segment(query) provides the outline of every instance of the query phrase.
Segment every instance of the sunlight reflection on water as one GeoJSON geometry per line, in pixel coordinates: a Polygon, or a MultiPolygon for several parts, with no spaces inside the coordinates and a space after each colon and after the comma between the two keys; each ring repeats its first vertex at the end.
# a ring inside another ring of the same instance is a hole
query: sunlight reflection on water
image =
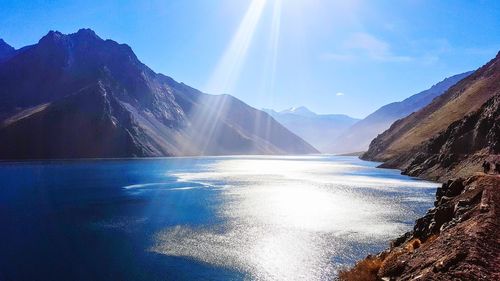
{"type": "Polygon", "coordinates": [[[227,223],[196,228],[184,225],[164,229],[155,235],[156,242],[151,251],[171,256],[187,257],[218,266],[227,267],[247,273],[251,280],[325,280],[333,277],[341,263],[335,261],[349,258],[353,245],[361,243],[382,243],[409,229],[408,219],[416,217],[404,206],[408,201],[429,202],[429,196],[423,194],[422,189],[436,188],[436,184],[397,175],[392,171],[387,171],[387,176],[370,173],[376,169],[365,162],[328,161],[323,157],[247,157],[217,161],[200,168],[199,172],[174,174],[180,181],[201,183],[206,188],[225,188],[220,190],[223,203],[218,207],[217,214],[227,223]]]}

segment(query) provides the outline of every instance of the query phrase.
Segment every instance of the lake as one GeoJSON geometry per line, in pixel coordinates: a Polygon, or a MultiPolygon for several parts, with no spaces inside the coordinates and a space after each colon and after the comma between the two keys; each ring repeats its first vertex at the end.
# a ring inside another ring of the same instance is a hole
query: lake
{"type": "Polygon", "coordinates": [[[334,277],[339,268],[353,264],[356,260],[386,248],[390,240],[411,229],[414,221],[432,205],[437,184],[400,175],[400,171],[376,168],[377,163],[362,161],[354,157],[324,156],[233,156],[226,157],[171,158],[153,159],[20,162],[12,163],[0,161],[0,280],[328,280],[334,277]]]}

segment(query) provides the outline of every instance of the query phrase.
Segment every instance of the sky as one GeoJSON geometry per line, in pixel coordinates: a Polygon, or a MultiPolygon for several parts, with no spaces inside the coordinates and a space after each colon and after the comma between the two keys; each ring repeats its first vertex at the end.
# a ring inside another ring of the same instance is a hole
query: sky
{"type": "Polygon", "coordinates": [[[363,118],[384,104],[400,100],[426,89],[448,76],[476,69],[492,59],[500,49],[500,0],[348,0],[176,0],[108,1],[104,0],[66,1],[19,0],[13,1],[0,0],[0,37],[16,48],[35,43],[51,29],[71,34],[82,28],[91,28],[101,37],[130,45],[141,61],[153,69],[205,92],[215,94],[227,93],[237,97],[254,107],[281,110],[302,105],[318,113],[337,113],[363,118]]]}

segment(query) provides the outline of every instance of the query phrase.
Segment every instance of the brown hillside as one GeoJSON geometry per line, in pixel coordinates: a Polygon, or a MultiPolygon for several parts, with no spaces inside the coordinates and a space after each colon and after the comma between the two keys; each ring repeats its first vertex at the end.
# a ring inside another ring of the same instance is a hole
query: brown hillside
{"type": "Polygon", "coordinates": [[[467,115],[477,110],[489,99],[500,92],[500,51],[495,58],[479,69],[473,74],[452,87],[444,94],[437,98],[427,106],[405,118],[397,121],[386,131],[373,140],[367,153],[363,154],[364,159],[380,161],[387,161],[402,153],[407,152],[444,130],[452,123],[463,118],[467,115]]]}

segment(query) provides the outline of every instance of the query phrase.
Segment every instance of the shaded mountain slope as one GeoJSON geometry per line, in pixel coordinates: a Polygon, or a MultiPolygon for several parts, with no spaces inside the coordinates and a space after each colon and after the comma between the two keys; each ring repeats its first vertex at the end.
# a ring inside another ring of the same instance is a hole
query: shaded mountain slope
{"type": "Polygon", "coordinates": [[[98,84],[84,89],[48,105],[42,105],[43,109],[23,113],[19,119],[15,118],[6,121],[10,124],[0,130],[0,137],[1,141],[0,154],[4,158],[70,158],[93,157],[123,157],[145,155],[147,151],[141,151],[141,147],[134,143],[138,128],[124,108],[112,96],[108,96],[102,84],[98,84]]]}
{"type": "Polygon", "coordinates": [[[0,62],[7,60],[9,58],[14,55],[15,52],[15,48],[14,48],[8,44],[2,39],[0,39],[0,62]]]}
{"type": "Polygon", "coordinates": [[[360,120],[341,114],[317,114],[304,107],[297,107],[278,112],[273,110],[265,109],[262,110],[268,113],[284,126],[305,140],[323,153],[333,153],[331,142],[331,140],[337,137],[348,128],[360,120]]]}
{"type": "Polygon", "coordinates": [[[157,74],[139,61],[129,46],[100,38],[91,30],[83,29],[74,34],[67,35],[51,31],[36,44],[16,51],[14,56],[0,64],[0,158],[44,158],[125,157],[203,155],[240,154],[297,154],[317,152],[314,148],[279,124],[267,114],[257,110],[230,96],[215,96],[204,94],[161,74],[157,74]]]}
{"type": "Polygon", "coordinates": [[[445,130],[454,122],[462,119],[467,115],[479,109],[487,100],[500,93],[500,52],[494,59],[454,86],[449,89],[446,93],[435,99],[429,105],[405,118],[397,121],[386,131],[373,140],[368,151],[363,155],[363,159],[379,161],[387,161],[397,157],[414,149],[425,141],[436,136],[441,132],[445,130]]]}
{"type": "Polygon", "coordinates": [[[371,141],[379,134],[386,130],[397,120],[405,117],[429,104],[435,98],[441,95],[452,86],[472,73],[472,71],[449,77],[434,85],[429,89],[414,95],[402,101],[389,104],[382,107],[355,124],[339,136],[332,144],[332,148],[341,153],[350,152],[366,151],[371,141]]]}

